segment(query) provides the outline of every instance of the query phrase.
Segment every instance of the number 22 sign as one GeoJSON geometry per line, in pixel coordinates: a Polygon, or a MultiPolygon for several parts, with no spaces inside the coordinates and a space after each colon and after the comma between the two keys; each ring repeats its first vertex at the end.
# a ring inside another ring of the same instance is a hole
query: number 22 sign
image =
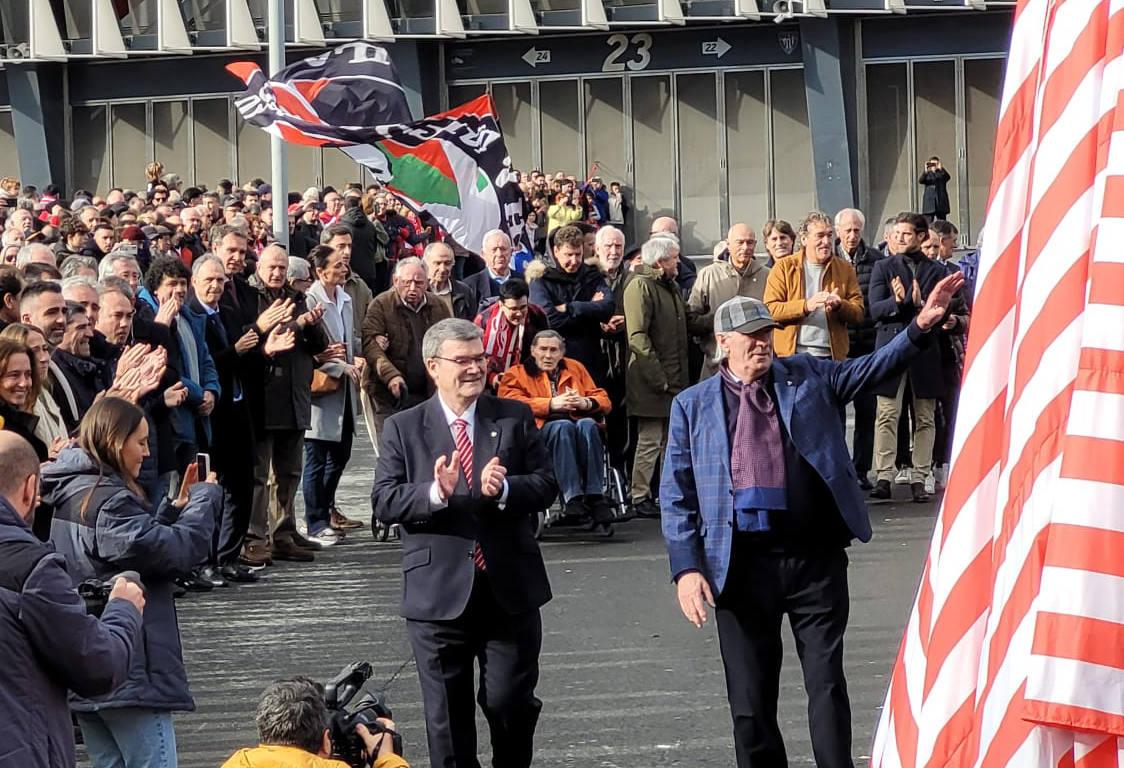
{"type": "Polygon", "coordinates": [[[621,72],[627,69],[633,71],[640,71],[646,69],[651,62],[652,35],[648,33],[635,33],[631,37],[620,33],[609,36],[605,41],[612,49],[603,61],[602,72],[621,72]],[[633,55],[627,60],[622,60],[629,53],[633,55]]]}

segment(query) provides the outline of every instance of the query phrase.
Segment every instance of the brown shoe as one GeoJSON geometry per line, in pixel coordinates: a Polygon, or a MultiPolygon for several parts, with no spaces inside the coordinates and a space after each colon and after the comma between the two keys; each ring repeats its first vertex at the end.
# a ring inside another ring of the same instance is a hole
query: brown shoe
{"type": "Polygon", "coordinates": [[[248,544],[243,547],[239,557],[239,562],[251,568],[260,568],[268,565],[272,565],[271,549],[266,545],[256,544],[248,544]]]}
{"type": "Polygon", "coordinates": [[[360,521],[354,520],[347,517],[336,508],[332,506],[330,518],[330,527],[340,530],[351,530],[363,528],[365,526],[360,521]]]}
{"type": "Polygon", "coordinates": [[[310,562],[314,561],[314,555],[312,551],[300,547],[293,542],[285,539],[274,541],[272,554],[273,558],[277,560],[299,562],[310,562]]]}

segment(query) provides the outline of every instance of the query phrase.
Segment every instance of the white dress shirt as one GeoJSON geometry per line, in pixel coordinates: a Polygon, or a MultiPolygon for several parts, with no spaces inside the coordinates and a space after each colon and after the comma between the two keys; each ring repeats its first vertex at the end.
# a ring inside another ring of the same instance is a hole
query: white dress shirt
{"type": "MultiPolygon", "coordinates": [[[[455,445],[456,441],[456,431],[453,423],[459,419],[467,423],[465,428],[470,440],[474,445],[476,401],[469,405],[461,415],[454,414],[438,393],[437,398],[440,404],[455,445]]],[[[431,509],[436,510],[447,506],[448,500],[441,497],[439,484],[435,479],[430,488],[429,498],[431,509]]],[[[501,509],[505,506],[509,490],[507,479],[505,477],[502,489],[497,501],[501,509]]],[[[457,464],[458,470],[462,467],[455,454],[448,458],[457,464]]]]}

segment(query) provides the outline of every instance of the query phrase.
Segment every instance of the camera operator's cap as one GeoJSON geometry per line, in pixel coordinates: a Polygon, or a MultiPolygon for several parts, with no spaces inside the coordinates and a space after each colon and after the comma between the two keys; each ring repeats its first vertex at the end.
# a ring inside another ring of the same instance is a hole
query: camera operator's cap
{"type": "Polygon", "coordinates": [[[766,328],[776,328],[780,325],[774,320],[765,304],[759,300],[747,297],[737,296],[723,303],[716,311],[714,321],[714,330],[715,334],[732,332],[753,333],[766,328]]]}

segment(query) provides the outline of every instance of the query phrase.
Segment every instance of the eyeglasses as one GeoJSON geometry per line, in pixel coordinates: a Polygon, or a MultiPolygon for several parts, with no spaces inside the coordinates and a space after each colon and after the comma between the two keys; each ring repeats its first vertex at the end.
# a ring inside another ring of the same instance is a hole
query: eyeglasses
{"type": "Polygon", "coordinates": [[[487,362],[487,357],[483,355],[472,357],[461,357],[451,358],[439,356],[434,356],[435,359],[451,362],[461,368],[467,368],[475,366],[482,368],[486,366],[487,362]]]}

